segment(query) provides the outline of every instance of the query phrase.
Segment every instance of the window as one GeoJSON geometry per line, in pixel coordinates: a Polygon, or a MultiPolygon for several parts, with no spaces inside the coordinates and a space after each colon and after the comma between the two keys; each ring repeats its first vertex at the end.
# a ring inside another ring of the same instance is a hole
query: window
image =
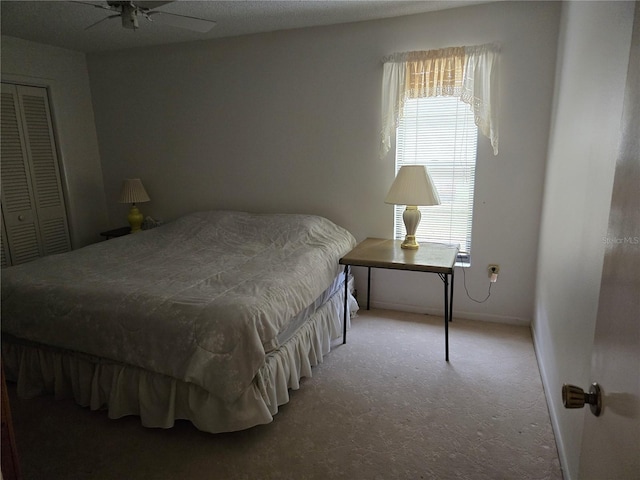
{"type": "MultiPolygon", "coordinates": [[[[470,263],[475,170],[477,149],[477,137],[478,129],[474,122],[474,115],[469,106],[456,97],[440,97],[407,98],[404,105],[404,113],[399,123],[396,133],[396,174],[402,165],[420,164],[425,165],[438,191],[441,205],[420,208],[422,216],[416,235],[417,241],[427,241],[459,245],[460,251],[458,262],[470,263]]],[[[406,234],[402,216],[405,206],[395,205],[394,237],[402,240],[406,234]]]]}

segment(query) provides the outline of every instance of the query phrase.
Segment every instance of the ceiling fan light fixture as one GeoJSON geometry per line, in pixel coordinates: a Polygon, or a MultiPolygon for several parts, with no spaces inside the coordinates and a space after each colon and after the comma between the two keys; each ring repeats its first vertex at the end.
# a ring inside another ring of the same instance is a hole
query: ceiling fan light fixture
{"type": "Polygon", "coordinates": [[[103,18],[85,28],[86,31],[105,21],[119,17],[121,18],[122,27],[128,29],[136,31],[139,27],[139,17],[143,17],[158,24],[189,30],[200,33],[207,33],[216,25],[215,21],[191,16],[157,10],[155,9],[166,4],[172,3],[176,0],[143,1],[139,0],[106,0],[107,5],[105,6],[99,3],[76,0],[68,0],[72,3],[89,6],[112,12],[113,14],[103,18]]]}
{"type": "Polygon", "coordinates": [[[122,26],[125,28],[136,30],[139,26],[137,15],[139,9],[132,4],[123,4],[121,17],[122,21],[122,26]]]}

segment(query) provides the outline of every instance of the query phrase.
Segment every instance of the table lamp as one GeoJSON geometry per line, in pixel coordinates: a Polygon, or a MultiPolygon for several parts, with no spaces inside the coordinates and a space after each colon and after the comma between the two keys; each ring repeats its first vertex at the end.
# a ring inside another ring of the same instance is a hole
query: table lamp
{"type": "Polygon", "coordinates": [[[140,179],[125,179],[123,182],[119,203],[131,203],[132,205],[128,216],[128,220],[131,227],[131,233],[140,232],[143,220],[143,216],[135,204],[150,201],[150,199],[140,179]]]}
{"type": "Polygon", "coordinates": [[[406,249],[418,249],[419,245],[416,240],[415,235],[417,228],[421,218],[421,213],[417,206],[426,206],[439,205],[440,201],[437,191],[425,166],[421,165],[409,165],[401,167],[385,199],[385,203],[401,205],[406,205],[406,209],[403,213],[403,219],[406,230],[406,236],[400,247],[406,249]]]}

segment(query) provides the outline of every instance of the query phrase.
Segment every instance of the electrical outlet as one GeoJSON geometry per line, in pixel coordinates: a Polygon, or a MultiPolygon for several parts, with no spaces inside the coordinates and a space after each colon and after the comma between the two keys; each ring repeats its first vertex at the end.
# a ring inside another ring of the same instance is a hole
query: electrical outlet
{"type": "Polygon", "coordinates": [[[495,264],[489,264],[487,268],[489,279],[490,277],[490,282],[493,283],[497,282],[499,270],[500,270],[499,265],[495,264]]]}

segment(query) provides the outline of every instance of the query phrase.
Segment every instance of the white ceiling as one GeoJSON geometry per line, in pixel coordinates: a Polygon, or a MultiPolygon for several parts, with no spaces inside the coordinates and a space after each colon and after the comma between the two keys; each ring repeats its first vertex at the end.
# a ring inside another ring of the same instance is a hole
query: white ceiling
{"type": "MultiPolygon", "coordinates": [[[[252,1],[242,0],[224,1],[212,0],[204,1],[178,0],[159,6],[156,10],[212,20],[217,23],[209,33],[200,33],[140,19],[140,28],[135,31],[123,28],[118,18],[105,21],[90,29],[86,27],[110,15],[109,11],[63,0],[47,1],[34,1],[0,0],[1,34],[84,52],[94,52],[182,42],[314,26],[336,24],[400,16],[489,2],[485,0],[473,1],[452,0],[438,1],[371,0],[300,0],[286,1],[270,0],[252,1]]],[[[106,5],[106,1],[94,1],[90,3],[106,5]]]]}

